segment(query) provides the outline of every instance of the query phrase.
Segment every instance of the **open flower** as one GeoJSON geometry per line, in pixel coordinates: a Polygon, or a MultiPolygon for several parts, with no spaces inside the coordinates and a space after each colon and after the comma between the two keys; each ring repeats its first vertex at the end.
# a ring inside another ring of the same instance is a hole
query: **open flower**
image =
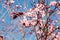
{"type": "Polygon", "coordinates": [[[57,2],[55,1],[51,1],[50,4],[50,6],[54,6],[57,2]]]}
{"type": "Polygon", "coordinates": [[[10,0],[10,3],[14,3],[16,1],[10,0]]]}

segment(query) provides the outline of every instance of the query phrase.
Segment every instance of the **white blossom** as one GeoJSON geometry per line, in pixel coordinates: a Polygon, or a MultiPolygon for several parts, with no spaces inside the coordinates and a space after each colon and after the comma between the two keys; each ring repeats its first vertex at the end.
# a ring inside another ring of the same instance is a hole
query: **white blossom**
{"type": "Polygon", "coordinates": [[[10,3],[14,3],[15,1],[14,0],[10,0],[10,3]]]}

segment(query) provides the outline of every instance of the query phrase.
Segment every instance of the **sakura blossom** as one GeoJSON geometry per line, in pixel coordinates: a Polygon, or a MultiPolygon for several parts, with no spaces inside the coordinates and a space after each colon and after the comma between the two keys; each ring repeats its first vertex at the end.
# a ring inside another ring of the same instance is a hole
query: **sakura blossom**
{"type": "Polygon", "coordinates": [[[50,4],[52,6],[53,6],[58,2],[55,1],[51,1],[50,4]]]}

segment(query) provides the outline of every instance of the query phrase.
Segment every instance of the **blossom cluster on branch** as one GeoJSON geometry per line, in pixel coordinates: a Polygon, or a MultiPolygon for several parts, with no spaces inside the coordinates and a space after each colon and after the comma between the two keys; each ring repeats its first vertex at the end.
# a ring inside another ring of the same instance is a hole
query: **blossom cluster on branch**
{"type": "MultiPolygon", "coordinates": [[[[55,20],[55,21],[50,18],[51,15],[55,12],[57,8],[60,8],[60,4],[60,2],[52,1],[51,1],[49,5],[45,4],[43,1],[38,3],[37,2],[36,7],[30,9],[25,12],[10,12],[10,17],[11,15],[12,19],[16,19],[19,15],[20,18],[22,15],[23,19],[24,20],[20,20],[21,25],[25,28],[28,27],[26,28],[30,27],[34,27],[35,28],[34,31],[36,34],[36,36],[37,40],[60,40],[60,35],[59,37],[60,33],[59,31],[57,35],[55,31],[56,30],[60,30],[60,27],[55,27],[55,26],[58,21],[59,20],[55,20]],[[49,22],[54,22],[52,24],[54,25],[49,24],[49,22]],[[54,6],[54,9],[51,9],[52,6],[54,6]],[[46,20],[42,18],[46,17],[46,20]]],[[[59,15],[60,13],[60,9],[59,9],[57,13],[55,14],[59,15]]],[[[14,1],[12,0],[12,1],[9,2],[14,3],[14,1]]],[[[8,2],[7,5],[9,5],[8,2]]],[[[17,6],[17,8],[18,8],[18,7],[17,6]]]]}

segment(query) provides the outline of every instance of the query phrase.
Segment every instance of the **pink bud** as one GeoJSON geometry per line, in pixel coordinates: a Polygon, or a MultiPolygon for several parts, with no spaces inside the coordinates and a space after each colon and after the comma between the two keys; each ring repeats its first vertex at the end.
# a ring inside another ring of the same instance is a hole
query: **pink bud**
{"type": "Polygon", "coordinates": [[[22,24],[25,25],[25,23],[22,24]]]}

